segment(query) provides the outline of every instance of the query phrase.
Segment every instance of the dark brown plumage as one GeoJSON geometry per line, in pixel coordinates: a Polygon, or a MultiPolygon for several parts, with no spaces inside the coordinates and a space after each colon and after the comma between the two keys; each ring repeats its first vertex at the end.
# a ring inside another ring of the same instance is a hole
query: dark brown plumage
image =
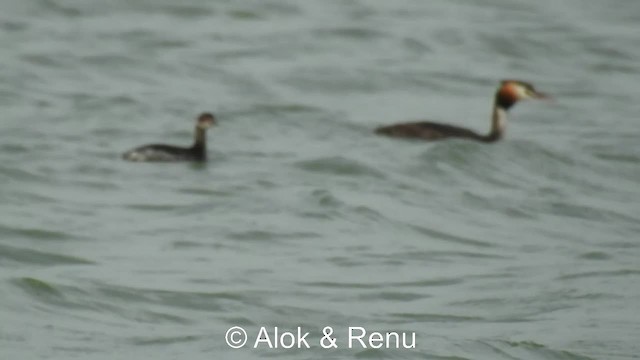
{"type": "Polygon", "coordinates": [[[216,124],[215,117],[210,113],[203,113],[197,119],[195,128],[194,141],[193,145],[189,147],[180,147],[162,144],[152,144],[139,147],[130,150],[124,153],[121,157],[125,160],[137,162],[164,162],[187,161],[196,161],[201,162],[207,160],[206,141],[206,130],[210,127],[216,124]]]}

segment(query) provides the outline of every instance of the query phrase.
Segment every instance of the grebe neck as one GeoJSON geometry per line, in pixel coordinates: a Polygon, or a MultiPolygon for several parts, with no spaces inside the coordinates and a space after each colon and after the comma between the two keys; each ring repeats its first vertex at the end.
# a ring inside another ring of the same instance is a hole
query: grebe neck
{"type": "Polygon", "coordinates": [[[485,141],[492,142],[500,140],[503,136],[505,132],[507,124],[507,110],[499,105],[494,106],[492,117],[492,125],[489,134],[485,137],[485,141]]]}
{"type": "Polygon", "coordinates": [[[193,148],[200,152],[205,153],[206,151],[206,129],[203,129],[199,127],[196,127],[195,131],[193,148]]]}

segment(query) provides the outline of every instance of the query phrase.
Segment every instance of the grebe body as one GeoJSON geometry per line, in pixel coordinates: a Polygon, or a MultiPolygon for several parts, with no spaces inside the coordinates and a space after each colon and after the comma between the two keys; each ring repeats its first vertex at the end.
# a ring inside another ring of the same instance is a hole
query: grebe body
{"type": "Polygon", "coordinates": [[[210,113],[203,113],[197,119],[195,129],[194,142],[192,146],[188,147],[183,147],[161,144],[151,144],[138,147],[125,152],[122,156],[124,160],[138,162],[164,162],[187,161],[206,161],[207,157],[206,136],[206,130],[216,123],[215,117],[210,113]]]}
{"type": "Polygon", "coordinates": [[[378,128],[374,131],[378,134],[394,137],[425,140],[426,141],[431,141],[449,138],[461,138],[490,143],[500,140],[503,136],[505,132],[507,123],[507,113],[511,107],[519,101],[527,99],[545,99],[549,96],[539,92],[529,83],[517,80],[505,80],[501,82],[495,96],[490,133],[485,134],[481,134],[469,129],[457,126],[428,121],[403,123],[378,128]]]}

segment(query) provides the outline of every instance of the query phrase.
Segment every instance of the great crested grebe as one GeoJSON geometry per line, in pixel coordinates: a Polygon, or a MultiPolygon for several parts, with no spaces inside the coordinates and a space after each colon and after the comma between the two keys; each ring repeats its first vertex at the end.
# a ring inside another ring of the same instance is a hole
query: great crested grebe
{"type": "Polygon", "coordinates": [[[438,140],[448,138],[464,138],[488,143],[497,141],[501,139],[504,133],[507,122],[507,111],[516,103],[521,100],[530,99],[548,99],[548,96],[535,90],[535,88],[529,83],[517,80],[503,80],[500,85],[496,93],[492,117],[492,125],[489,134],[479,134],[472,130],[456,126],[431,122],[422,122],[404,123],[377,128],[375,131],[378,134],[395,137],[420,139],[428,141],[438,140]]]}
{"type": "Polygon", "coordinates": [[[206,151],[206,129],[217,123],[215,117],[210,113],[203,113],[198,116],[195,128],[195,135],[194,144],[190,147],[179,147],[161,144],[155,144],[147,145],[135,148],[126,152],[122,155],[123,159],[130,161],[145,162],[160,162],[183,161],[206,161],[207,156],[206,151]]]}

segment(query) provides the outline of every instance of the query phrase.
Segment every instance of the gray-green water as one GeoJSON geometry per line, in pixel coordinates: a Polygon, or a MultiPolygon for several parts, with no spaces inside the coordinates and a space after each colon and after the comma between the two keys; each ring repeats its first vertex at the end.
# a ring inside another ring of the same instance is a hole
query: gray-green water
{"type": "Polygon", "coordinates": [[[388,0],[334,1],[5,0],[0,5],[0,359],[322,359],[632,359],[640,354],[640,117],[640,2],[635,0],[451,1],[388,0]],[[377,125],[428,118],[486,131],[491,99],[499,79],[524,78],[557,98],[555,103],[525,103],[514,108],[505,141],[492,145],[455,141],[429,144],[389,140],[371,134],[377,125]],[[195,115],[204,110],[217,112],[221,124],[209,133],[211,161],[205,165],[125,163],[118,158],[126,148],[150,142],[189,144],[195,115]],[[224,342],[225,330],[236,325],[246,328],[252,338],[261,326],[310,330],[311,350],[230,349],[224,342]],[[416,332],[416,350],[346,348],[346,327],[359,325],[371,331],[416,332]],[[337,351],[318,347],[323,326],[333,326],[339,339],[337,351]]]}

